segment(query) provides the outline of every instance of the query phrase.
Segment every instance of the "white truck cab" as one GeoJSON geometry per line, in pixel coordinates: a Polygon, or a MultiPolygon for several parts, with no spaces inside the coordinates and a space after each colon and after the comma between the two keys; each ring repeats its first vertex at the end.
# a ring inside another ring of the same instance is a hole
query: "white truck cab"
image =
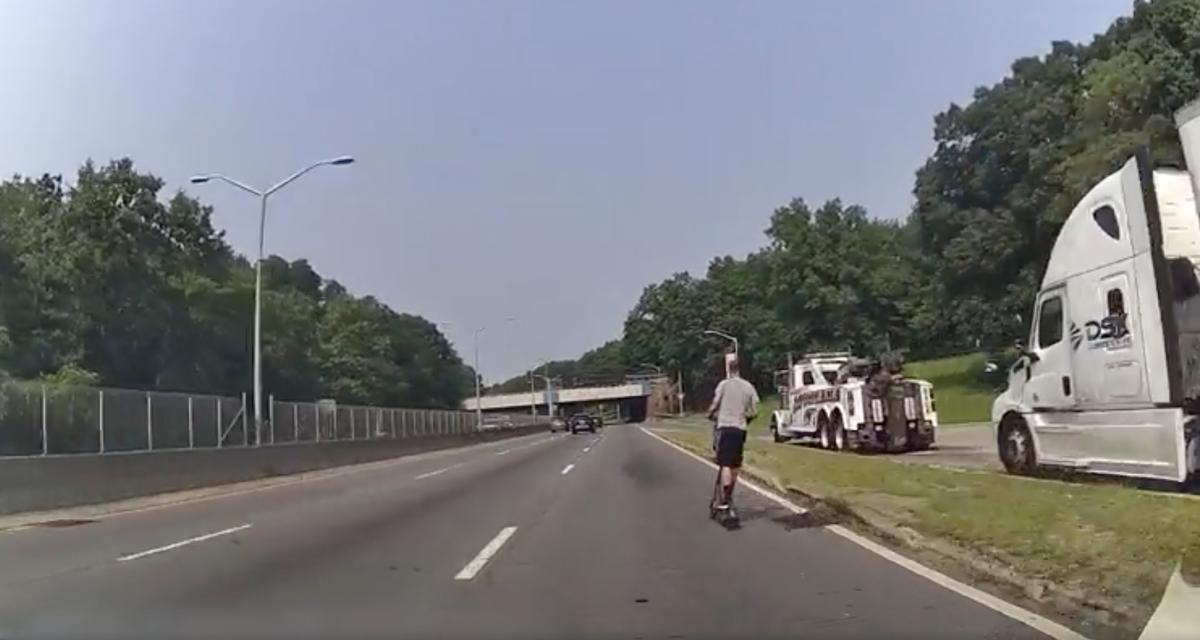
{"type": "Polygon", "coordinates": [[[848,352],[808,354],[791,366],[787,384],[781,390],[782,407],[772,413],[771,433],[777,443],[799,438],[817,438],[822,448],[836,450],[867,448],[883,450],[928,448],[933,443],[937,422],[932,387],[928,382],[899,377],[883,385],[867,379],[867,363],[855,360],[848,352]]]}
{"type": "Polygon", "coordinates": [[[1010,472],[1029,473],[1042,464],[1086,471],[1184,482],[1198,467],[1195,448],[1200,391],[1200,221],[1195,195],[1200,189],[1200,104],[1198,100],[1175,114],[1189,171],[1153,168],[1145,148],[1119,170],[1093,187],[1077,204],[1063,226],[1054,245],[1034,307],[1028,340],[1018,361],[1010,368],[1007,390],[993,402],[992,415],[1001,460],[1010,472]]]}

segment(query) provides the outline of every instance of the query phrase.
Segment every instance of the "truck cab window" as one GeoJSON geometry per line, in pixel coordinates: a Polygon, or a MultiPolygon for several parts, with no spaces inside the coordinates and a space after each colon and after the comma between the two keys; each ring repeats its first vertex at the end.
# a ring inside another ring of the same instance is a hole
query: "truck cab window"
{"type": "Polygon", "coordinates": [[[1043,300],[1039,314],[1038,329],[1038,348],[1046,348],[1059,342],[1063,334],[1063,317],[1062,298],[1054,295],[1043,300]]]}
{"type": "Polygon", "coordinates": [[[1093,213],[1093,219],[1105,234],[1115,240],[1119,240],[1120,234],[1120,230],[1114,209],[1110,206],[1106,205],[1096,209],[1093,213]]]}
{"type": "Polygon", "coordinates": [[[1119,289],[1115,288],[1109,290],[1106,295],[1107,309],[1108,315],[1124,316],[1125,312],[1123,297],[1123,292],[1119,289]]]}
{"type": "Polygon", "coordinates": [[[807,386],[814,384],[814,377],[812,371],[805,371],[802,375],[802,384],[807,386]]]}
{"type": "Polygon", "coordinates": [[[837,373],[833,371],[825,371],[821,373],[829,385],[830,384],[836,384],[837,377],[837,373]]]}

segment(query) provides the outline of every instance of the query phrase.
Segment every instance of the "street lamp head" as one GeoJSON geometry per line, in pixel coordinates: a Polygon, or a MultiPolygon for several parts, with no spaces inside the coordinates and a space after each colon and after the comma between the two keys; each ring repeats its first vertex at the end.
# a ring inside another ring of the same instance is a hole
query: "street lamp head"
{"type": "Polygon", "coordinates": [[[336,166],[346,165],[351,164],[355,162],[355,158],[351,156],[340,156],[329,161],[329,164],[336,166]]]}
{"type": "Polygon", "coordinates": [[[194,175],[188,180],[193,184],[200,184],[208,182],[212,177],[208,175],[194,175]]]}

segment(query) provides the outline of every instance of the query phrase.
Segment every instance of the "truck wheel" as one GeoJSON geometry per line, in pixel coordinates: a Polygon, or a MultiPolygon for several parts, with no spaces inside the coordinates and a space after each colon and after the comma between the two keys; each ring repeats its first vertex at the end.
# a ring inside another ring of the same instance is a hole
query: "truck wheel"
{"type": "Polygon", "coordinates": [[[776,422],[773,420],[770,427],[770,431],[774,442],[777,443],[783,443],[787,442],[788,438],[781,436],[776,422]]]}
{"type": "Polygon", "coordinates": [[[847,449],[846,444],[847,440],[842,418],[839,412],[834,417],[830,425],[830,429],[832,433],[831,444],[831,450],[838,451],[842,451],[847,449]]]}
{"type": "Polygon", "coordinates": [[[823,414],[818,417],[818,424],[819,444],[820,448],[828,450],[831,449],[832,439],[830,431],[828,418],[823,414]]]}
{"type": "Polygon", "coordinates": [[[1007,472],[1015,474],[1030,475],[1035,471],[1037,464],[1035,447],[1027,424],[1022,418],[1015,416],[1007,416],[1001,421],[998,437],[998,449],[1001,460],[1007,472]]]}

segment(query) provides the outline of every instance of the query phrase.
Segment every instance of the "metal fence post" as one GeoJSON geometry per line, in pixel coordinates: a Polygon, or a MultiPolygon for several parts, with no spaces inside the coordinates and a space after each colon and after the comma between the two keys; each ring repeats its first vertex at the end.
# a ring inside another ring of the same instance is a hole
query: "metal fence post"
{"type": "Polygon", "coordinates": [[[219,396],[216,401],[215,422],[216,420],[216,447],[221,449],[222,445],[222,402],[219,396]]]}
{"type": "Polygon", "coordinates": [[[147,450],[153,450],[153,431],[152,408],[152,397],[150,392],[146,392],[146,413],[147,435],[147,450]]]}
{"type": "MultiPolygon", "coordinates": [[[[242,406],[243,440],[243,446],[248,446],[248,426],[246,393],[242,392],[242,406]]],[[[261,445],[256,436],[256,447],[261,445]]]]}
{"type": "Polygon", "coordinates": [[[350,416],[350,420],[351,440],[356,440],[356,435],[355,414],[354,407],[350,407],[349,410],[350,416]]]}
{"type": "Polygon", "coordinates": [[[293,442],[299,442],[299,403],[294,403],[293,406],[293,442]]]}
{"type": "Polygon", "coordinates": [[[99,453],[105,453],[105,435],[104,412],[104,392],[102,389],[98,391],[98,415],[99,453]]]}
{"type": "Polygon", "coordinates": [[[189,395],[187,399],[188,419],[188,448],[190,449],[194,448],[194,418],[193,397],[189,395]]]}
{"type": "Polygon", "coordinates": [[[275,439],[275,402],[273,394],[268,394],[268,420],[270,424],[269,432],[270,438],[270,443],[274,445],[275,439]]]}
{"type": "Polygon", "coordinates": [[[41,430],[42,448],[41,455],[48,455],[48,424],[47,411],[48,407],[46,385],[41,385],[41,430]]]}
{"type": "Polygon", "coordinates": [[[333,407],[333,430],[332,439],[337,441],[339,436],[338,431],[338,413],[336,403],[333,407]]]}
{"type": "Polygon", "coordinates": [[[396,410],[394,409],[389,410],[391,435],[392,439],[396,439],[397,437],[395,420],[396,414],[396,410]]]}
{"type": "Polygon", "coordinates": [[[319,443],[321,439],[320,409],[320,404],[313,404],[314,414],[314,420],[315,430],[314,441],[319,443]]]}

